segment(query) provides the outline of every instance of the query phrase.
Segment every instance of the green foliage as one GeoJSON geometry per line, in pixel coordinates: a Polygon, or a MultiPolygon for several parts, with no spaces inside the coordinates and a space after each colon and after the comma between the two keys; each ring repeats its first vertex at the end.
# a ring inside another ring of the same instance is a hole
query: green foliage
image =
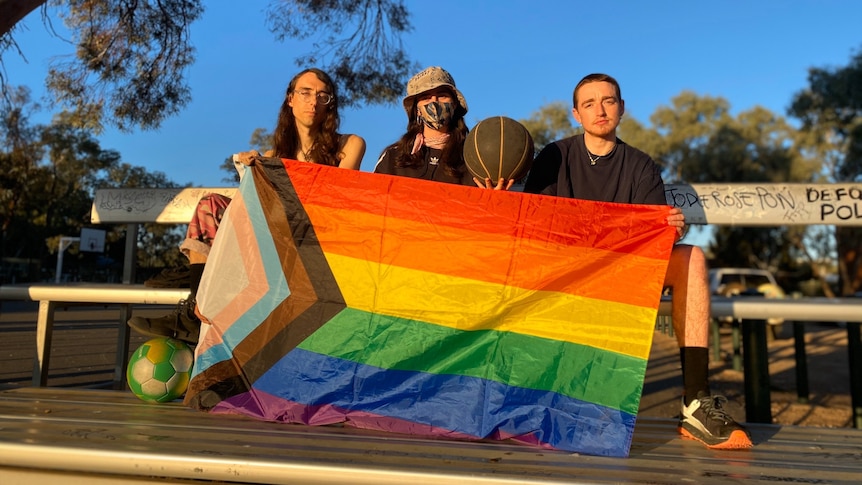
{"type": "MultiPolygon", "coordinates": [[[[177,250],[185,235],[185,225],[146,224],[138,231],[137,252],[137,264],[140,270],[138,277],[139,282],[157,270],[163,268],[180,266],[186,263],[185,257],[177,250]]],[[[124,163],[118,163],[111,166],[105,178],[101,180],[101,188],[147,187],[162,188],[180,187],[180,185],[168,179],[163,172],[149,172],[145,168],[124,163]]],[[[109,246],[109,253],[114,260],[121,261],[124,254],[125,226],[117,226],[108,233],[106,242],[109,246]]]]}
{"type": "Polygon", "coordinates": [[[412,29],[407,8],[403,1],[387,0],[276,0],[271,2],[267,12],[267,24],[280,41],[287,37],[300,39],[317,38],[314,51],[296,58],[296,66],[320,66],[332,76],[338,85],[339,97],[345,106],[356,105],[362,102],[387,103],[398,99],[409,76],[421,67],[412,62],[399,37],[412,29]]]}
{"type": "Polygon", "coordinates": [[[791,234],[802,232],[805,228],[775,227],[771,228],[733,227],[721,226],[714,233],[713,240],[710,245],[711,260],[710,265],[714,267],[745,267],[765,269],[775,272],[781,271],[786,272],[796,271],[800,255],[792,241],[797,237],[791,234]]]}
{"type": "Polygon", "coordinates": [[[40,206],[45,199],[43,190],[50,175],[39,164],[46,151],[40,141],[42,127],[31,125],[29,119],[31,113],[39,109],[38,105],[31,103],[29,90],[25,88],[8,89],[10,102],[9,109],[0,112],[0,195],[0,254],[3,258],[0,262],[0,283],[10,280],[20,275],[38,275],[38,261],[47,251],[44,241],[45,229],[45,215],[40,206]],[[11,262],[21,262],[20,267],[13,271],[11,262]]]}
{"type": "MultiPolygon", "coordinates": [[[[250,150],[255,150],[262,154],[271,149],[273,144],[273,137],[272,133],[263,128],[256,128],[253,132],[250,138],[250,150]]],[[[223,171],[229,174],[222,178],[222,182],[234,185],[239,183],[240,179],[231,155],[222,162],[219,167],[223,171]]]]}
{"type": "MultiPolygon", "coordinates": [[[[830,182],[862,182],[862,52],[852,56],[847,66],[827,69],[817,68],[810,69],[808,78],[809,86],[795,95],[788,112],[802,121],[801,139],[805,149],[823,162],[821,172],[830,182]]],[[[850,295],[862,290],[862,228],[852,227],[837,227],[835,232],[839,274],[841,282],[841,295],[850,295]]]]}
{"type": "Polygon", "coordinates": [[[186,84],[184,70],[194,62],[194,50],[190,42],[190,26],[204,11],[198,0],[162,0],[156,1],[114,0],[110,1],[68,0],[58,4],[63,6],[60,15],[71,32],[77,48],[74,60],[54,63],[49,71],[48,86],[58,102],[71,108],[71,120],[98,133],[102,127],[102,119],[107,114],[121,130],[129,131],[136,127],[147,129],[157,128],[165,118],[175,114],[190,101],[190,90],[186,84]]]}
{"type": "MultiPolygon", "coordinates": [[[[98,134],[106,124],[112,124],[124,131],[156,129],[168,117],[176,114],[189,103],[192,94],[186,79],[186,70],[196,59],[191,40],[191,25],[205,13],[202,0],[0,0],[0,67],[3,53],[14,48],[13,27],[24,15],[40,5],[56,10],[72,34],[72,43],[76,46],[74,58],[52,61],[47,79],[47,85],[56,102],[69,112],[68,121],[98,134]]],[[[277,39],[318,37],[312,52],[295,58],[296,65],[321,67],[336,79],[343,105],[392,102],[398,99],[409,75],[418,69],[403,48],[400,36],[411,30],[408,10],[401,0],[273,0],[267,9],[265,21],[277,39]]],[[[225,3],[221,8],[250,8],[244,3],[225,3]]],[[[51,32],[49,17],[43,9],[43,21],[51,32]]],[[[5,79],[0,68],[0,89],[5,87],[5,79]]]]}
{"type": "Polygon", "coordinates": [[[226,157],[219,167],[223,171],[229,174],[222,178],[221,181],[232,185],[235,185],[239,183],[240,179],[234,164],[232,156],[226,157]]]}
{"type": "MultiPolygon", "coordinates": [[[[730,105],[727,100],[684,92],[672,99],[671,107],[661,107],[650,117],[655,126],[652,153],[665,169],[667,182],[706,183],[732,182],[737,183],[783,183],[809,181],[813,178],[814,164],[798,149],[795,130],[781,117],[759,106],[733,117],[730,113],[730,105]]],[[[713,266],[736,266],[793,271],[801,254],[791,241],[803,236],[794,234],[805,229],[780,227],[772,228],[745,228],[721,226],[714,229],[714,238],[709,247],[713,266]]]]}
{"type": "Polygon", "coordinates": [[[799,91],[794,97],[788,112],[802,121],[803,130],[810,135],[808,139],[810,149],[827,161],[826,172],[836,182],[862,182],[862,52],[851,58],[850,63],[845,67],[830,69],[813,68],[809,70],[809,88],[799,91]]]}
{"type": "Polygon", "coordinates": [[[44,156],[44,149],[39,141],[41,127],[30,125],[29,119],[30,113],[39,109],[38,105],[31,103],[29,90],[25,88],[17,88],[6,91],[11,94],[9,108],[3,111],[0,120],[0,142],[4,150],[0,154],[0,229],[6,231],[21,212],[26,211],[31,195],[31,190],[38,187],[39,178],[43,175],[37,169],[37,161],[44,156]]]}
{"type": "Polygon", "coordinates": [[[259,151],[257,152],[263,153],[272,148],[273,144],[273,134],[265,129],[263,128],[256,128],[253,132],[250,139],[250,148],[259,151]]]}
{"type": "MultiPolygon", "coordinates": [[[[111,150],[103,150],[90,131],[76,127],[68,113],[57,114],[49,125],[32,125],[29,120],[31,115],[39,110],[38,105],[30,102],[28,89],[23,88],[9,89],[13,103],[10,109],[0,111],[0,229],[0,254],[3,262],[22,260],[31,262],[32,268],[26,273],[14,274],[16,281],[48,279],[53,268],[59,241],[62,236],[77,236],[87,224],[94,190],[101,187],[177,187],[160,172],[150,173],[143,168],[121,163],[119,154],[111,150]],[[39,273],[40,265],[46,272],[39,273]]],[[[139,234],[141,250],[138,264],[161,267],[181,263],[177,247],[184,233],[172,227],[153,225],[139,234]]],[[[106,236],[106,256],[122,262],[124,250],[125,226],[108,228],[106,236]]],[[[89,278],[94,278],[97,255],[82,253],[73,244],[63,265],[69,268],[91,268],[89,278]]],[[[5,270],[0,279],[7,282],[14,275],[5,270]]]]}
{"type": "Polygon", "coordinates": [[[581,133],[582,129],[573,126],[572,121],[571,109],[566,103],[560,102],[554,102],[543,106],[539,110],[535,112],[527,119],[518,120],[529,131],[534,142],[536,155],[546,145],[554,141],[581,133]]]}
{"type": "MultiPolygon", "coordinates": [[[[639,121],[626,115],[621,121],[617,131],[619,138],[628,144],[635,147],[647,153],[661,153],[663,138],[656,135],[654,130],[641,124],[639,121]]],[[[661,166],[661,159],[656,160],[661,166]]]]}

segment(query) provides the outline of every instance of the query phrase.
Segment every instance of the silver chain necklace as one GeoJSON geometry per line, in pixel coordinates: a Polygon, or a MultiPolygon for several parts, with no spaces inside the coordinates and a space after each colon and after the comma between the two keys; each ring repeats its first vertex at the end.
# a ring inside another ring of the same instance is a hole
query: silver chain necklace
{"type": "Polygon", "coordinates": [[[590,160],[590,165],[595,166],[597,161],[602,158],[611,156],[616,150],[617,144],[614,144],[614,147],[607,153],[603,155],[594,155],[587,149],[588,156],[590,160]]]}

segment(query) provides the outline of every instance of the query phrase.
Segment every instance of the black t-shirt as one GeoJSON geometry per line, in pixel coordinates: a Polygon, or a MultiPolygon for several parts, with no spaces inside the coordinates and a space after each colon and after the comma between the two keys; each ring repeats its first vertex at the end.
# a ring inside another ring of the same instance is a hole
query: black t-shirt
{"type": "Polygon", "coordinates": [[[424,155],[424,164],[419,167],[398,167],[395,165],[397,157],[397,151],[394,144],[384,150],[375,167],[374,172],[377,173],[395,175],[461,185],[476,186],[470,174],[465,168],[463,173],[460,178],[453,177],[446,172],[445,167],[438,163],[442,154],[442,150],[426,147],[421,149],[424,155]]]}
{"type": "Polygon", "coordinates": [[[613,151],[592,163],[586,149],[583,134],[560,140],[548,145],[539,153],[532,166],[524,188],[525,192],[606,202],[642,204],[667,205],[659,167],[647,154],[626,144],[617,138],[617,145],[613,151]]]}

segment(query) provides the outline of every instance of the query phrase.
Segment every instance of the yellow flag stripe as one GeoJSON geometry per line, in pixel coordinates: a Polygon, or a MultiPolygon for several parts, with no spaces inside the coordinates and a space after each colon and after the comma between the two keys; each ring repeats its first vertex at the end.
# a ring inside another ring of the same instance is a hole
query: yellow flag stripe
{"type": "MultiPolygon", "coordinates": [[[[657,309],[593,299],[559,292],[531,290],[394,266],[331,253],[326,256],[348,306],[355,309],[406,319],[417,320],[461,330],[492,330],[518,333],[589,346],[643,359],[649,356],[653,327],[648,323],[655,320],[657,309]],[[501,301],[507,302],[505,306],[497,305],[501,301]]],[[[657,293],[661,290],[644,288],[643,291],[657,293]]]]}

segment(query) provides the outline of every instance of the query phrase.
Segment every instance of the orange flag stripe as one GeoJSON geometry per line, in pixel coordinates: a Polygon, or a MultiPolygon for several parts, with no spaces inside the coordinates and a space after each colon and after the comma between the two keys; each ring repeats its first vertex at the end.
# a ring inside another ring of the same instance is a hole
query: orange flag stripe
{"type": "Polygon", "coordinates": [[[410,269],[532,290],[557,291],[576,296],[653,308],[659,303],[643,290],[643,282],[652,280],[657,272],[665,271],[666,262],[641,256],[586,247],[567,246],[513,235],[490,234],[462,227],[435,225],[431,220],[415,221],[381,216],[365,212],[304,204],[324,252],[410,269]],[[566,274],[559,265],[564,265],[566,270],[574,266],[590,278],[558,280],[554,275],[566,274]],[[386,234],[395,234],[398,238],[387,238],[378,232],[368,232],[369,227],[386,227],[386,234]],[[456,262],[465,262],[464,255],[471,255],[467,266],[459,266],[456,262]],[[485,268],[480,273],[476,267],[485,268]]]}
{"type": "Polygon", "coordinates": [[[366,174],[327,167],[315,172],[318,167],[308,167],[301,163],[291,163],[289,171],[301,180],[295,189],[305,207],[318,206],[336,210],[348,210],[388,216],[405,220],[416,220],[419,216],[422,221],[436,227],[468,228],[488,236],[495,235],[506,238],[533,239],[566,246],[608,248],[650,258],[667,259],[666,247],[661,244],[646,244],[620,228],[635,220],[655,224],[665,231],[674,232],[666,223],[667,207],[661,206],[614,204],[513,192],[500,192],[421,180],[405,185],[401,177],[376,174],[371,177],[366,174]],[[373,194],[387,193],[386,197],[355,197],[366,192],[373,194]],[[606,224],[609,219],[616,221],[613,225],[606,224]],[[323,182],[311,183],[319,177],[323,182]],[[549,227],[555,228],[553,233],[548,232],[549,227]]]}

